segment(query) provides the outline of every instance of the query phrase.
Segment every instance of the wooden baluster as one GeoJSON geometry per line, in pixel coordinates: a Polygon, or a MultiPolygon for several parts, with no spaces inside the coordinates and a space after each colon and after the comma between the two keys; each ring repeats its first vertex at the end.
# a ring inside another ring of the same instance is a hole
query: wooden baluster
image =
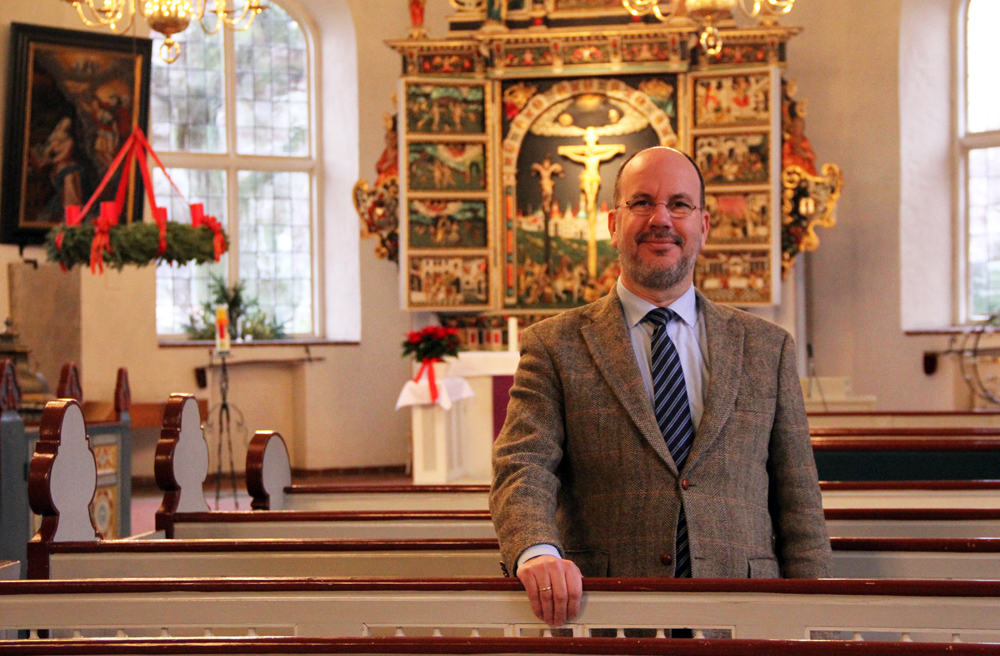
{"type": "Polygon", "coordinates": [[[909,632],[903,632],[901,635],[901,641],[906,642],[913,642],[912,638],[909,632]]]}
{"type": "Polygon", "coordinates": [[[853,634],[852,641],[863,641],[864,639],[861,632],[856,630],[853,634]]]}
{"type": "Polygon", "coordinates": [[[405,632],[404,632],[402,627],[396,627],[395,636],[396,637],[405,637],[405,632]]]}
{"type": "Polygon", "coordinates": [[[442,637],[442,633],[440,629],[441,628],[435,627],[432,633],[432,637],[442,637]]]}
{"type": "Polygon", "coordinates": [[[480,633],[478,629],[477,628],[473,628],[470,633],[471,637],[480,637],[480,633]]]}
{"type": "Polygon", "coordinates": [[[664,638],[666,637],[665,633],[665,629],[659,628],[656,632],[656,638],[664,638]]]}
{"type": "Polygon", "coordinates": [[[552,633],[551,628],[544,628],[542,637],[548,638],[552,638],[552,633]]]}
{"type": "Polygon", "coordinates": [[[961,638],[959,633],[953,633],[951,638],[951,642],[954,643],[959,643],[963,642],[961,638]]]}
{"type": "Polygon", "coordinates": [[[693,638],[696,639],[705,639],[704,631],[700,629],[695,629],[694,632],[693,638]]]}
{"type": "Polygon", "coordinates": [[[616,637],[620,638],[624,638],[625,637],[625,633],[624,628],[618,628],[617,631],[616,637]]]}

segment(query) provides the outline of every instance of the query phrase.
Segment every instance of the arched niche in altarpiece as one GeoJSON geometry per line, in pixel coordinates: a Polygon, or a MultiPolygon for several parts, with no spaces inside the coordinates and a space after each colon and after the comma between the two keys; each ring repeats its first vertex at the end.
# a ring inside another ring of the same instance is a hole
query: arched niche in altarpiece
{"type": "Polygon", "coordinates": [[[711,218],[709,241],[696,266],[696,285],[713,300],[744,306],[771,306],[780,300],[781,73],[786,42],[798,30],[778,26],[724,30],[725,49],[711,58],[689,45],[698,30],[692,26],[608,24],[602,27],[515,27],[508,13],[508,30],[488,26],[441,40],[415,39],[388,42],[403,56],[404,71],[399,94],[400,157],[400,289],[405,309],[454,313],[543,315],[582,305],[606,294],[617,278],[618,268],[607,225],[616,169],[633,153],[653,145],[674,146],[692,155],[703,169],[711,218]]]}

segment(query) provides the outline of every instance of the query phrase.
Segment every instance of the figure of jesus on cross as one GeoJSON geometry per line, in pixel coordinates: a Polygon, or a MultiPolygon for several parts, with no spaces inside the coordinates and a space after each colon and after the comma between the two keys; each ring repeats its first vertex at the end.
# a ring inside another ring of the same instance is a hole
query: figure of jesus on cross
{"type": "Polygon", "coordinates": [[[585,146],[559,146],[557,152],[562,156],[584,165],[585,169],[580,178],[581,189],[586,200],[588,224],[588,276],[591,281],[597,279],[597,244],[596,240],[597,212],[597,198],[601,183],[599,168],[601,162],[608,160],[626,152],[626,147],[622,144],[597,145],[598,136],[594,127],[587,127],[584,137],[585,146]]]}

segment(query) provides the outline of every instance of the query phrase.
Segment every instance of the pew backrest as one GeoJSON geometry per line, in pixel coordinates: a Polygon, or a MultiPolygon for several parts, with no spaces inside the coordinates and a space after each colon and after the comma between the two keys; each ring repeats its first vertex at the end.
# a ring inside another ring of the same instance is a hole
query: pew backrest
{"type": "Polygon", "coordinates": [[[556,656],[593,656],[604,654],[623,656],[647,656],[669,652],[678,656],[840,656],[885,656],[889,654],[905,654],[909,656],[1000,656],[1000,646],[951,642],[940,643],[856,642],[781,640],[706,640],[662,643],[666,635],[649,638],[629,637],[627,632],[621,637],[562,638],[554,640],[549,636],[539,638],[519,637],[448,637],[444,636],[335,638],[261,637],[257,636],[147,639],[123,638],[66,639],[39,644],[39,640],[11,640],[2,645],[7,656],[37,656],[42,645],[47,656],[79,656],[83,654],[101,654],[105,656],[134,656],[138,654],[155,654],[159,656],[185,656],[226,654],[230,656],[269,654],[280,656],[305,653],[349,655],[389,654],[412,655],[450,654],[472,656],[519,656],[525,654],[556,656]]]}
{"type": "MultiPolygon", "coordinates": [[[[480,579],[423,581],[294,579],[272,580],[190,580],[164,581],[0,581],[0,630],[52,630],[55,635],[108,636],[196,636],[213,635],[338,636],[342,637],[443,634],[468,637],[472,634],[539,638],[547,628],[533,616],[527,599],[517,579],[480,579]]],[[[995,642],[1000,638],[1000,583],[980,581],[933,581],[585,579],[585,599],[578,619],[566,627],[573,636],[584,637],[611,630],[691,628],[697,631],[717,630],[741,639],[867,638],[879,634],[889,640],[995,642]]]]}
{"type": "Polygon", "coordinates": [[[374,541],[352,540],[181,540],[176,538],[168,540],[123,540],[88,543],[63,542],[52,544],[46,569],[52,579],[168,578],[217,577],[341,577],[402,578],[488,577],[501,574],[501,557],[496,539],[478,540],[396,540],[374,541]]]}

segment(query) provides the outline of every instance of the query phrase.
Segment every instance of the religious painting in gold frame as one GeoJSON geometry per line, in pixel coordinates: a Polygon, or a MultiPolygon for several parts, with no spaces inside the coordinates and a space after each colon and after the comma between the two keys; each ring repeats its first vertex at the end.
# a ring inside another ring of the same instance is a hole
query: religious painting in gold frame
{"type": "Polygon", "coordinates": [[[781,133],[780,126],[780,72],[776,66],[733,71],[692,73],[689,77],[688,150],[702,171],[706,187],[706,208],[710,216],[709,237],[696,265],[695,284],[705,296],[716,302],[745,306],[771,306],[780,300],[781,223],[779,194],[781,133]]]}
{"type": "Polygon", "coordinates": [[[592,302],[607,293],[618,279],[617,252],[611,247],[607,213],[612,205],[613,182],[620,164],[637,151],[656,145],[679,146],[681,76],[670,72],[603,77],[514,79],[503,80],[498,100],[501,114],[501,215],[502,228],[500,276],[504,310],[539,312],[559,311],[592,302]]]}
{"type": "Polygon", "coordinates": [[[401,277],[403,306],[410,309],[443,310],[483,310],[492,306],[493,240],[494,225],[491,219],[494,187],[488,131],[493,114],[490,83],[482,81],[430,78],[404,79],[401,83],[399,115],[404,117],[402,135],[405,170],[401,172],[401,208],[405,208],[405,218],[401,223],[401,247],[407,275],[401,277]]]}

